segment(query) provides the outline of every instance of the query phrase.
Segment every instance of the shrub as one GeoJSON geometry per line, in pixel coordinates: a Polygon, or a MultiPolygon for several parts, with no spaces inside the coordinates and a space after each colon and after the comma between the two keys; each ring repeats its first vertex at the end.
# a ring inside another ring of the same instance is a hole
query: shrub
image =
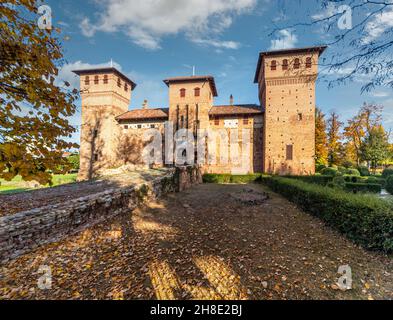
{"type": "Polygon", "coordinates": [[[320,164],[316,166],[316,172],[319,173],[324,169],[328,167],[327,166],[322,164],[320,164]]]}
{"type": "Polygon", "coordinates": [[[391,176],[389,176],[386,182],[386,188],[389,193],[393,195],[393,175],[391,176]]]}
{"type": "Polygon", "coordinates": [[[362,183],[346,183],[345,188],[348,191],[355,193],[376,193],[380,194],[382,190],[382,186],[380,184],[362,183]]]}
{"type": "Polygon", "coordinates": [[[222,174],[205,174],[203,177],[203,182],[206,183],[226,184],[231,183],[239,184],[242,183],[250,183],[257,182],[261,180],[261,174],[238,175],[222,174]]]}
{"type": "Polygon", "coordinates": [[[384,170],[382,174],[382,177],[386,179],[390,176],[392,176],[393,174],[393,168],[388,168],[384,170]]]}
{"type": "Polygon", "coordinates": [[[346,169],[346,174],[355,176],[359,176],[360,177],[361,175],[359,171],[359,170],[352,168],[348,168],[350,169],[346,169]]]}
{"type": "Polygon", "coordinates": [[[337,176],[338,174],[338,170],[334,168],[329,167],[331,168],[326,168],[321,171],[322,176],[323,175],[330,176],[337,176]]]}
{"type": "Polygon", "coordinates": [[[383,189],[386,185],[386,180],[382,178],[378,178],[374,176],[371,176],[367,178],[366,183],[374,184],[378,184],[382,186],[383,189]]]}
{"type": "Polygon", "coordinates": [[[333,178],[332,186],[337,188],[341,188],[341,189],[345,188],[346,184],[345,178],[341,176],[340,176],[333,178]]]}
{"type": "Polygon", "coordinates": [[[355,175],[345,175],[344,177],[346,182],[353,183],[365,183],[367,182],[367,178],[355,175]]]}
{"type": "Polygon", "coordinates": [[[358,195],[335,189],[305,183],[305,182],[279,177],[263,177],[262,182],[268,186],[274,191],[280,194],[299,205],[302,209],[320,218],[336,229],[345,234],[347,238],[369,249],[377,250],[381,250],[389,253],[393,252],[393,211],[388,202],[371,195],[358,195]]]}
{"type": "Polygon", "coordinates": [[[361,176],[370,176],[370,172],[368,168],[369,167],[364,166],[360,166],[359,168],[358,166],[359,173],[360,171],[361,176]]]}
{"type": "Polygon", "coordinates": [[[80,168],[80,158],[79,154],[75,154],[68,157],[67,160],[72,166],[72,170],[74,171],[78,171],[80,168]]]}
{"type": "Polygon", "coordinates": [[[333,176],[320,175],[317,175],[313,176],[289,176],[286,178],[290,178],[302,181],[308,183],[315,184],[319,185],[326,186],[333,181],[333,176]]]}
{"type": "Polygon", "coordinates": [[[347,172],[347,168],[343,167],[344,166],[339,166],[338,169],[339,172],[343,174],[346,174],[347,172]]]}

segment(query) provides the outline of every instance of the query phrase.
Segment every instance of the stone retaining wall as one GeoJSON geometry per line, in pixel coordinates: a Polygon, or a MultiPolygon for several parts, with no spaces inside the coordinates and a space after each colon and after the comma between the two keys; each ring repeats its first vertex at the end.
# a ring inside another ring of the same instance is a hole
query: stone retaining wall
{"type": "Polygon", "coordinates": [[[30,251],[44,244],[55,242],[64,238],[117,215],[128,213],[144,202],[155,199],[167,193],[183,191],[193,185],[202,183],[202,176],[199,167],[182,167],[171,170],[168,174],[153,181],[136,186],[110,189],[104,192],[94,194],[67,202],[35,209],[0,218],[0,263],[4,263],[30,251]]]}

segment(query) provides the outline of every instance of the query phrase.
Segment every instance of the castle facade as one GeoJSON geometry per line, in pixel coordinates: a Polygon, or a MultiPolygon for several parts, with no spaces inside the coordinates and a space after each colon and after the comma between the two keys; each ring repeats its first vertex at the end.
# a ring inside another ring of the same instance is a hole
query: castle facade
{"type": "MultiPolygon", "coordinates": [[[[220,173],[243,174],[258,172],[273,174],[311,175],[315,173],[315,133],[316,81],[318,74],[318,60],[327,47],[310,47],[305,48],[260,52],[254,81],[258,86],[260,104],[239,105],[234,103],[232,96],[228,105],[214,105],[214,98],[218,96],[215,80],[213,76],[197,76],[169,78],[164,81],[169,91],[169,107],[151,108],[145,103],[141,109],[129,110],[132,94],[136,87],[135,83],[115,68],[104,68],[74,71],[80,78],[82,105],[82,121],[80,150],[81,160],[80,179],[90,179],[102,170],[129,164],[144,164],[143,153],[147,143],[144,138],[146,131],[154,129],[162,133],[162,152],[159,157],[163,160],[159,165],[168,165],[166,157],[168,145],[168,123],[174,133],[185,128],[197,139],[199,132],[214,131],[228,134],[226,139],[206,139],[204,157],[213,151],[216,161],[210,161],[207,157],[203,163],[204,171],[210,173],[220,173]],[[236,146],[236,157],[232,157],[236,146]]],[[[200,146],[194,148],[192,157],[197,159],[200,146]]]]}

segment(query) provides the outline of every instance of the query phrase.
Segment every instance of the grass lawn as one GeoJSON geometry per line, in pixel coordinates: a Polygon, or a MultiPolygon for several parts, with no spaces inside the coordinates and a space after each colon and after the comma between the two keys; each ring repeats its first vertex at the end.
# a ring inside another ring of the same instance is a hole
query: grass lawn
{"type": "MultiPolygon", "coordinates": [[[[36,189],[31,186],[31,183],[22,180],[21,176],[17,176],[11,181],[6,181],[0,178],[0,195],[5,194],[12,194],[36,189]]],[[[67,174],[63,175],[53,175],[53,187],[56,186],[76,182],[77,174],[67,174]]],[[[51,186],[47,185],[38,187],[39,188],[48,188],[51,186]]]]}

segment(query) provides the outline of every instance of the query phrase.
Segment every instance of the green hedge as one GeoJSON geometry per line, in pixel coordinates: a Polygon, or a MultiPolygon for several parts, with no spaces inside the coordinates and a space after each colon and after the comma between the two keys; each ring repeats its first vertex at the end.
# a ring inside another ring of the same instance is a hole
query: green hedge
{"type": "Polygon", "coordinates": [[[370,172],[368,168],[369,167],[361,166],[359,168],[358,166],[359,173],[360,171],[361,176],[370,176],[370,172]]]}
{"type": "Polygon", "coordinates": [[[377,250],[381,250],[389,253],[393,252],[393,211],[388,202],[370,195],[357,195],[326,187],[310,184],[292,179],[277,177],[263,177],[262,182],[268,186],[274,191],[281,194],[289,200],[297,204],[304,210],[315,216],[320,218],[344,234],[349,239],[369,249],[377,250]]]}
{"type": "Polygon", "coordinates": [[[355,193],[376,193],[380,194],[382,191],[382,187],[380,184],[362,183],[346,183],[345,185],[345,189],[348,191],[355,193]]]}
{"type": "Polygon", "coordinates": [[[386,188],[389,193],[393,195],[393,175],[389,177],[388,178],[386,184],[386,188]]]}
{"type": "Polygon", "coordinates": [[[205,174],[203,177],[203,182],[206,183],[229,184],[228,183],[240,184],[243,183],[250,183],[259,182],[261,179],[261,174],[238,175],[222,174],[205,174]]]}
{"type": "Polygon", "coordinates": [[[382,174],[382,177],[386,179],[390,176],[392,176],[393,174],[393,168],[388,168],[384,170],[382,174]]]}
{"type": "Polygon", "coordinates": [[[321,171],[322,176],[323,175],[330,176],[337,176],[339,173],[338,169],[331,167],[327,168],[326,168],[321,171]]]}
{"type": "Polygon", "coordinates": [[[289,178],[298,180],[308,183],[310,183],[325,186],[326,186],[333,181],[334,177],[332,176],[318,175],[314,175],[316,176],[287,176],[287,178],[289,178]]]}

